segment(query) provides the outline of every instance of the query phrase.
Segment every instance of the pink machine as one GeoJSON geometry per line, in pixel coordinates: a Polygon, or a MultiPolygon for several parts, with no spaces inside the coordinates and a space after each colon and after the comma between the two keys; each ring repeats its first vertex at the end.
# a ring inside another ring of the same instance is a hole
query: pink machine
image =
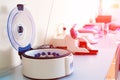
{"type": "MultiPolygon", "coordinates": [[[[90,38],[88,41],[88,38],[84,37],[83,38],[83,34],[78,32],[78,30],[75,30],[76,24],[74,25],[73,26],[70,30],[70,33],[68,34],[64,34],[64,36],[60,36],[54,37],[52,41],[51,42],[53,43],[51,43],[54,47],[67,49],[68,50],[72,52],[73,54],[84,55],[92,55],[90,54],[94,55],[97,54],[98,50],[94,47],[92,45],[90,42],[90,38]]],[[[89,35],[85,33],[84,35],[90,36],[89,35]]],[[[88,33],[91,35],[94,35],[90,33],[88,33]]]]}
{"type": "Polygon", "coordinates": [[[66,35],[66,39],[67,49],[71,51],[75,54],[82,55],[80,54],[84,55],[88,55],[93,54],[91,55],[96,54],[97,54],[98,50],[90,44],[88,40],[85,38],[81,36],[82,35],[78,33],[75,29],[75,25],[76,26],[75,24],[71,29],[70,31],[70,35],[66,35]]]}

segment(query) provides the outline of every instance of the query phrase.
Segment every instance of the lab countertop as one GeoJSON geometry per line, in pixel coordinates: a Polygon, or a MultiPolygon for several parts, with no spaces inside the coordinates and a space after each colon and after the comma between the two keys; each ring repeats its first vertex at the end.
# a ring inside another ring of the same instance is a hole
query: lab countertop
{"type": "MultiPolygon", "coordinates": [[[[107,74],[111,64],[113,58],[115,54],[116,48],[117,50],[117,45],[115,41],[116,41],[114,37],[113,39],[113,36],[109,35],[108,36],[101,38],[100,38],[98,43],[94,45],[94,46],[98,48],[99,52],[98,51],[97,55],[74,55],[74,72],[70,75],[63,78],[57,79],[60,80],[105,80],[105,78],[107,74]]],[[[5,75],[0,76],[0,80],[29,80],[29,79],[24,77],[22,74],[22,65],[19,66],[10,70],[4,74],[5,75]]]]}

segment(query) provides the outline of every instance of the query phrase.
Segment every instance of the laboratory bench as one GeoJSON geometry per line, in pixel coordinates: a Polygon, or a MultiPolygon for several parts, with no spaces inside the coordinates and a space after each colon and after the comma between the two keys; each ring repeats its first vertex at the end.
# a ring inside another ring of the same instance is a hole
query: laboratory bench
{"type": "MultiPolygon", "coordinates": [[[[73,62],[74,66],[74,70],[72,74],[68,76],[58,79],[55,80],[117,80],[117,74],[119,70],[118,71],[119,65],[119,46],[117,42],[116,38],[114,38],[114,35],[108,35],[106,36],[105,36],[101,38],[99,38],[98,43],[93,45],[93,46],[97,47],[99,51],[98,52],[96,55],[74,55],[74,60],[73,62]]],[[[31,80],[29,79],[24,77],[22,73],[22,65],[20,65],[2,74],[0,74],[1,75],[3,76],[0,76],[0,80],[31,80]]]]}

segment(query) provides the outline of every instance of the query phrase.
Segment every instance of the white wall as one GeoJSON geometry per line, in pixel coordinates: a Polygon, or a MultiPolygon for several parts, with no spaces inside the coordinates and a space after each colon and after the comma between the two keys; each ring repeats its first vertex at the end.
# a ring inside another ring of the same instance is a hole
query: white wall
{"type": "Polygon", "coordinates": [[[70,26],[71,28],[73,24],[77,24],[77,25],[79,28],[83,26],[84,24],[89,23],[89,19],[92,19],[90,18],[94,19],[98,13],[99,1],[100,0],[54,0],[54,3],[51,16],[50,19],[50,21],[48,33],[49,36],[47,36],[47,42],[50,42],[50,40],[55,33],[57,29],[55,29],[59,26],[57,25],[64,24],[68,29],[69,30],[70,28],[70,26]]]}
{"type": "Polygon", "coordinates": [[[19,1],[15,0],[3,0],[5,1],[1,0],[0,1],[0,73],[9,69],[16,66],[21,64],[21,60],[20,59],[17,52],[15,51],[13,51],[13,50],[8,39],[6,25],[7,27],[7,21],[8,15],[10,11],[12,8],[12,6],[16,6],[14,5],[19,1]]]}
{"type": "MultiPolygon", "coordinates": [[[[5,51],[0,50],[0,59],[4,58],[3,57],[9,60],[11,55],[14,56],[11,58],[15,58],[11,60],[14,60],[17,57],[18,57],[17,54],[16,54],[16,57],[13,57],[15,56],[13,53],[12,55],[13,52],[16,53],[18,52],[17,51],[13,51],[9,41],[8,40],[6,29],[7,22],[7,18],[10,12],[16,5],[21,3],[25,5],[25,6],[31,13],[33,17],[36,27],[36,34],[35,43],[33,47],[36,47],[40,45],[49,43],[52,37],[57,33],[56,30],[58,26],[59,25],[63,23],[66,27],[70,28],[73,24],[77,23],[79,27],[83,27],[81,26],[85,24],[85,23],[89,23],[89,19],[92,18],[94,18],[97,13],[98,5],[98,1],[100,0],[0,0],[0,13],[0,17],[4,15],[6,16],[2,18],[1,17],[0,25],[1,25],[0,29],[1,31],[4,27],[4,31],[6,32],[0,31],[0,33],[3,33],[7,36],[4,36],[4,37],[0,35],[0,38],[3,39],[3,38],[6,39],[6,42],[4,41],[0,41],[0,44],[4,43],[7,43],[9,48],[6,48],[5,51]],[[1,9],[7,8],[6,9],[7,11],[5,15],[4,13],[4,9],[2,12],[1,9]],[[5,19],[4,21],[2,20],[3,18],[5,19]],[[7,56],[5,55],[6,53],[7,55],[7,56]]],[[[5,60],[0,60],[1,61],[3,61],[3,62],[0,62],[0,65],[5,62],[4,61],[5,60]]],[[[15,63],[19,63],[19,60],[18,62],[16,61],[15,63]]]]}
{"type": "Polygon", "coordinates": [[[45,37],[48,24],[49,16],[50,11],[52,2],[54,0],[3,0],[5,1],[1,0],[0,1],[0,29],[1,27],[0,32],[0,34],[4,34],[2,35],[0,35],[0,44],[3,44],[1,45],[0,46],[0,70],[8,68],[12,66],[16,66],[20,64],[21,60],[19,59],[18,52],[13,49],[8,39],[6,25],[7,27],[7,19],[11,10],[15,7],[16,7],[16,5],[21,3],[24,4],[24,5],[31,13],[33,17],[36,27],[36,35],[35,42],[33,46],[34,47],[40,46],[41,45],[45,43],[45,37]],[[6,46],[3,47],[3,45],[5,45],[6,43],[6,46]]]}
{"type": "Polygon", "coordinates": [[[5,1],[0,0],[0,4],[4,5],[8,8],[9,12],[19,3],[23,3],[29,10],[31,12],[36,25],[36,31],[35,46],[38,46],[42,44],[47,43],[49,42],[51,37],[55,34],[56,28],[59,24],[64,23],[66,27],[70,27],[74,24],[76,23],[81,27],[86,23],[88,23],[90,18],[94,18],[97,13],[98,5],[99,0],[3,0],[5,1]],[[46,32],[47,30],[47,34],[46,36],[46,32]]]}

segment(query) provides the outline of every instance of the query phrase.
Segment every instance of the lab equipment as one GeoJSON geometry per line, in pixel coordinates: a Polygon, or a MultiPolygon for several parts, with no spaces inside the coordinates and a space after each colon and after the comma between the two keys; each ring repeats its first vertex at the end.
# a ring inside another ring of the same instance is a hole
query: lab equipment
{"type": "Polygon", "coordinates": [[[54,79],[63,77],[69,75],[73,72],[73,57],[72,53],[66,50],[54,48],[47,48],[33,49],[32,47],[35,37],[35,25],[32,16],[29,11],[25,8],[23,4],[18,4],[11,12],[8,19],[8,23],[7,27],[8,35],[10,41],[13,47],[17,50],[19,55],[22,60],[23,70],[23,75],[28,78],[33,79],[54,79]]]}

